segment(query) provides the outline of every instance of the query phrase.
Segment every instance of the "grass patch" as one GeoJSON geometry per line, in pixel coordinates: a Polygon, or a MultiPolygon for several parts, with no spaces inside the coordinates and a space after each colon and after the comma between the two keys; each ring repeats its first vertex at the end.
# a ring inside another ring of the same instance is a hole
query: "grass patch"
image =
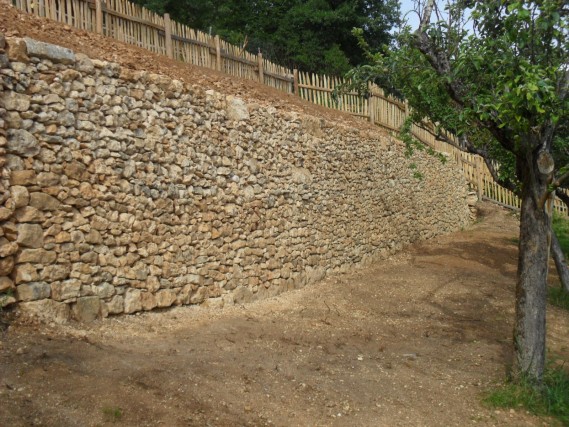
{"type": "Polygon", "coordinates": [[[561,366],[549,367],[545,372],[543,388],[539,391],[532,387],[527,382],[515,383],[511,382],[507,383],[493,391],[484,398],[483,402],[492,407],[516,408],[515,409],[523,408],[535,415],[552,417],[560,421],[563,426],[569,426],[569,373],[561,366]]]}
{"type": "Polygon", "coordinates": [[[116,407],[106,407],[102,409],[104,420],[107,422],[114,422],[112,423],[119,422],[122,418],[122,411],[120,408],[116,407]]]}
{"type": "Polygon", "coordinates": [[[550,304],[569,311],[569,293],[564,290],[563,288],[559,287],[550,287],[548,290],[548,301],[550,304]]]}

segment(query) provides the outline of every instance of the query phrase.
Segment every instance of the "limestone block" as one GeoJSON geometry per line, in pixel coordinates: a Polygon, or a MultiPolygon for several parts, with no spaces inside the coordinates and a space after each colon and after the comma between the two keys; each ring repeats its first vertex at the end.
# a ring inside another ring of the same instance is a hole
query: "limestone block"
{"type": "Polygon", "coordinates": [[[0,258],[0,276],[5,276],[9,275],[12,271],[15,264],[14,257],[12,256],[8,256],[10,257],[0,258]]]}
{"type": "Polygon", "coordinates": [[[11,197],[14,201],[16,210],[17,209],[28,205],[30,198],[29,193],[26,187],[18,185],[15,185],[10,188],[11,197]]]}
{"type": "Polygon", "coordinates": [[[17,302],[16,298],[10,295],[0,295],[0,308],[3,308],[13,304],[17,302]]]}
{"type": "Polygon", "coordinates": [[[12,170],[11,173],[10,180],[12,185],[17,186],[33,185],[36,184],[36,175],[35,171],[31,170],[12,170]]]}
{"type": "Polygon", "coordinates": [[[53,264],[45,266],[41,274],[41,280],[45,280],[50,282],[67,279],[69,277],[71,270],[71,264],[53,264]]]}
{"type": "Polygon", "coordinates": [[[38,301],[26,302],[20,303],[18,307],[24,314],[34,317],[45,322],[54,322],[60,324],[66,323],[70,317],[70,308],[68,304],[58,302],[48,299],[38,301]]]}
{"type": "Polygon", "coordinates": [[[95,296],[90,296],[88,297],[84,297],[78,298],[76,304],[74,304],[72,309],[73,313],[73,317],[80,322],[87,323],[93,322],[95,320],[100,317],[101,311],[101,306],[100,299],[95,296]]]}
{"type": "Polygon", "coordinates": [[[14,283],[18,284],[37,281],[39,277],[37,270],[32,264],[18,264],[14,270],[14,283]]]}
{"type": "Polygon", "coordinates": [[[8,50],[7,50],[9,61],[16,62],[20,62],[25,63],[29,62],[29,58],[27,54],[27,46],[24,40],[20,38],[7,38],[8,50]]]}
{"type": "Polygon", "coordinates": [[[51,295],[54,300],[61,301],[67,300],[72,298],[76,298],[80,296],[81,282],[76,279],[63,280],[64,281],[51,284],[51,295]]]}
{"type": "Polygon", "coordinates": [[[69,49],[47,43],[34,40],[29,38],[24,39],[27,49],[28,56],[51,60],[51,61],[56,63],[73,64],[75,61],[75,53],[69,49]]]}
{"type": "Polygon", "coordinates": [[[25,112],[29,110],[30,104],[30,96],[28,95],[10,91],[5,91],[0,97],[0,107],[2,107],[8,111],[12,111],[25,112]]]}
{"type": "Polygon", "coordinates": [[[6,148],[8,153],[15,154],[24,157],[33,157],[40,153],[40,146],[38,140],[28,131],[21,129],[9,129],[7,135],[7,144],[6,148]]]}
{"type": "Polygon", "coordinates": [[[17,253],[19,246],[16,242],[9,242],[6,238],[2,237],[0,237],[0,257],[8,257],[17,253]]]}
{"type": "Polygon", "coordinates": [[[125,294],[124,301],[124,313],[133,313],[142,309],[141,296],[141,291],[137,289],[128,289],[125,294]]]}
{"type": "Polygon", "coordinates": [[[18,209],[14,212],[14,217],[18,222],[23,223],[28,223],[39,222],[43,221],[44,217],[43,213],[36,208],[31,206],[25,206],[18,209]]]}
{"type": "Polygon", "coordinates": [[[228,120],[237,121],[249,120],[249,112],[246,103],[241,99],[233,96],[229,96],[226,98],[227,106],[227,116],[228,120]]]}
{"type": "Polygon", "coordinates": [[[40,248],[36,249],[23,249],[17,257],[16,260],[17,263],[27,263],[46,264],[50,264],[55,262],[57,258],[57,253],[54,251],[50,251],[40,248]]]}
{"type": "Polygon", "coordinates": [[[61,209],[61,202],[48,194],[41,192],[34,192],[30,194],[30,206],[34,207],[40,210],[47,211],[53,211],[61,209]]]}
{"type": "Polygon", "coordinates": [[[0,207],[0,222],[4,221],[11,217],[12,216],[14,211],[11,209],[4,207],[0,207]]]}
{"type": "Polygon", "coordinates": [[[96,295],[100,298],[104,299],[112,297],[115,293],[115,288],[111,284],[107,282],[104,282],[101,284],[93,287],[93,291],[95,295],[96,295]]]}
{"type": "Polygon", "coordinates": [[[124,297],[121,295],[115,295],[110,301],[106,303],[106,308],[109,314],[116,314],[123,313],[124,311],[124,297]]]}
{"type": "Polygon", "coordinates": [[[173,305],[176,301],[177,293],[174,289],[164,289],[156,292],[156,301],[158,307],[169,307],[173,305]]]}
{"type": "Polygon", "coordinates": [[[235,304],[239,304],[246,303],[253,301],[253,294],[249,288],[243,286],[239,286],[234,290],[233,295],[233,299],[235,304]]]}
{"type": "Polygon", "coordinates": [[[197,304],[202,303],[207,297],[208,299],[208,289],[206,286],[202,286],[200,287],[199,287],[194,291],[190,297],[190,301],[188,301],[192,304],[197,304]]]}
{"type": "Polygon", "coordinates": [[[31,282],[19,285],[16,287],[18,299],[20,301],[30,301],[42,299],[49,298],[51,293],[51,289],[49,284],[44,282],[31,282]]]}
{"type": "Polygon", "coordinates": [[[4,276],[0,276],[0,292],[7,292],[7,291],[15,288],[15,286],[12,280],[8,277],[4,276]]]}
{"type": "Polygon", "coordinates": [[[156,296],[153,293],[149,292],[144,292],[142,293],[141,294],[141,300],[142,308],[147,311],[151,310],[157,307],[158,305],[156,296]]]}
{"type": "Polygon", "coordinates": [[[43,237],[43,230],[41,226],[37,224],[27,224],[18,224],[17,228],[18,232],[17,243],[21,246],[32,248],[42,248],[44,240],[43,237]]]}

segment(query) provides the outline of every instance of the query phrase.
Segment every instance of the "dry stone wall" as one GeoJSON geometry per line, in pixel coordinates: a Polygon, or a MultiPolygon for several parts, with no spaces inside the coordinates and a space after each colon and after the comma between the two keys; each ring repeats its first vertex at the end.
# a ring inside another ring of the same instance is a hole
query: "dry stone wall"
{"type": "Polygon", "coordinates": [[[121,68],[118,64],[90,59],[66,49],[31,40],[0,37],[0,168],[0,293],[3,305],[16,303],[23,309],[62,321],[71,317],[85,321],[112,314],[130,313],[175,305],[241,303],[273,295],[395,251],[404,244],[461,228],[469,222],[465,182],[455,168],[420,153],[406,160],[400,143],[381,132],[367,131],[225,95],[163,76],[121,68]],[[413,178],[412,161],[423,172],[423,180],[413,178]]]}

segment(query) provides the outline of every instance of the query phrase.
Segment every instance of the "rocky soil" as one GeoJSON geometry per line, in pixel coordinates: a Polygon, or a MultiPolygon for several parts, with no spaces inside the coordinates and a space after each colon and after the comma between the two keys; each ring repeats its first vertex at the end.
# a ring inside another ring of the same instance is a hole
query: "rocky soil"
{"type": "MultiPolygon", "coordinates": [[[[310,426],[528,426],[555,425],[554,421],[537,418],[521,410],[494,410],[479,403],[484,393],[504,378],[511,354],[511,333],[514,305],[517,219],[509,212],[488,204],[481,207],[484,217],[467,230],[413,246],[387,260],[352,273],[336,275],[320,283],[264,301],[217,310],[200,307],[182,307],[164,311],[108,318],[90,325],[33,325],[18,317],[0,337],[0,425],[15,426],[43,425],[48,426],[160,425],[177,426],[310,426]]],[[[549,307],[548,324],[549,355],[569,361],[568,313],[549,307]]]]}

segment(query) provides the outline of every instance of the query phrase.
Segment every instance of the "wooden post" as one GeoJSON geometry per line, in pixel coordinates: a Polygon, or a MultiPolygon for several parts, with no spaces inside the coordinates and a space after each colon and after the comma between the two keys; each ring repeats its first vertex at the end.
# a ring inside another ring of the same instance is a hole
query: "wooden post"
{"type": "Polygon", "coordinates": [[[293,69],[293,84],[294,94],[297,94],[295,95],[300,96],[299,87],[299,82],[298,69],[293,69]]]}
{"type": "Polygon", "coordinates": [[[169,58],[173,58],[172,40],[171,33],[171,23],[170,16],[167,12],[166,14],[164,14],[165,36],[165,44],[166,54],[169,58]]]}
{"type": "Polygon", "coordinates": [[[215,40],[216,61],[216,70],[221,72],[222,68],[221,46],[221,45],[219,36],[217,35],[216,35],[214,40],[215,40]]]}
{"type": "Polygon", "coordinates": [[[95,0],[95,4],[96,14],[95,19],[96,17],[96,33],[99,34],[103,34],[103,19],[102,4],[102,0],[95,0]]]}
{"type": "Polygon", "coordinates": [[[483,168],[483,161],[482,157],[478,156],[477,155],[476,160],[477,186],[477,191],[478,199],[481,201],[484,195],[484,189],[483,168]]]}
{"type": "Polygon", "coordinates": [[[369,118],[371,124],[375,124],[376,104],[376,98],[374,93],[372,89],[371,83],[368,83],[368,89],[370,93],[370,97],[368,98],[369,118]]]}
{"type": "Polygon", "coordinates": [[[264,84],[264,79],[263,60],[263,56],[261,52],[259,52],[258,55],[258,72],[259,82],[262,84],[264,84]]]}

